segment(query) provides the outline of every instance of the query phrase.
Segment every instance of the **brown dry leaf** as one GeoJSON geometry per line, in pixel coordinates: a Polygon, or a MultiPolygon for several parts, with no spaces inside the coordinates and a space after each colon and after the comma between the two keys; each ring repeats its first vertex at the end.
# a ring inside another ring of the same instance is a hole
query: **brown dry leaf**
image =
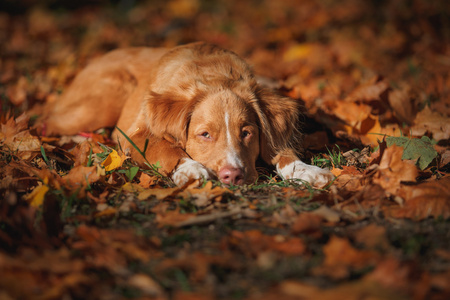
{"type": "Polygon", "coordinates": [[[373,209],[378,210],[383,201],[386,197],[386,193],[384,189],[380,186],[376,184],[366,184],[359,190],[355,192],[350,193],[349,198],[344,200],[341,195],[345,190],[341,190],[339,194],[335,194],[336,200],[341,199],[344,201],[335,202],[337,203],[332,207],[340,211],[349,212],[356,214],[352,217],[358,217],[364,218],[367,212],[373,209]]]}
{"type": "Polygon", "coordinates": [[[382,155],[378,171],[374,176],[373,182],[384,188],[389,195],[397,195],[402,182],[415,182],[418,175],[417,167],[410,161],[403,161],[401,158],[403,154],[403,148],[395,145],[392,145],[386,149],[382,155]]]}
{"type": "Polygon", "coordinates": [[[281,190],[284,195],[284,196],[286,199],[299,198],[306,198],[310,196],[310,192],[306,190],[301,190],[291,187],[283,187],[281,190]]]}
{"type": "Polygon", "coordinates": [[[82,166],[78,166],[73,168],[72,168],[68,174],[61,178],[66,186],[67,187],[72,190],[81,189],[82,193],[88,185],[98,181],[101,177],[97,172],[97,166],[86,167],[82,166]]]}
{"type": "MultiPolygon", "coordinates": [[[[347,124],[347,132],[351,133],[356,130],[360,131],[362,124],[367,120],[371,118],[371,110],[370,106],[351,102],[337,101],[338,102],[326,103],[331,106],[328,107],[333,114],[341,120],[347,124]]],[[[369,126],[366,124],[363,129],[365,129],[369,126]]]]}
{"type": "Polygon", "coordinates": [[[212,300],[216,299],[216,297],[209,295],[207,295],[203,292],[194,292],[182,291],[176,290],[173,297],[173,300],[212,300]]]}
{"type": "Polygon", "coordinates": [[[295,234],[304,233],[310,234],[313,233],[320,233],[320,228],[323,222],[323,218],[319,215],[311,212],[303,212],[298,215],[291,227],[291,232],[295,234]]]}
{"type": "Polygon", "coordinates": [[[407,84],[403,84],[402,88],[393,90],[389,93],[388,98],[389,103],[397,119],[401,122],[408,124],[412,124],[413,121],[416,115],[415,105],[413,99],[411,95],[411,87],[407,84]]]}
{"type": "Polygon", "coordinates": [[[332,170],[329,171],[336,177],[340,176],[343,170],[338,168],[333,167],[332,170]]]}
{"type": "Polygon", "coordinates": [[[157,267],[158,271],[172,270],[177,268],[189,271],[189,279],[195,282],[207,281],[211,266],[219,266],[234,270],[238,268],[239,264],[228,250],[224,250],[220,255],[208,254],[198,251],[192,253],[180,252],[175,259],[166,259],[157,267]]]}
{"type": "Polygon", "coordinates": [[[76,146],[71,152],[74,157],[74,167],[81,165],[82,166],[86,166],[89,160],[89,154],[92,148],[92,144],[88,141],[86,140],[82,142],[77,144],[76,146]]]}
{"type": "Polygon", "coordinates": [[[439,146],[435,146],[435,148],[438,152],[440,157],[440,160],[438,166],[443,167],[450,163],[450,149],[445,149],[447,148],[441,149],[439,149],[439,146]]]}
{"type": "Polygon", "coordinates": [[[5,122],[0,125],[1,130],[0,131],[0,137],[4,142],[4,143],[8,144],[12,142],[12,140],[16,134],[27,129],[28,125],[29,117],[24,113],[15,119],[12,117],[8,118],[5,122]]]}
{"type": "Polygon", "coordinates": [[[349,134],[359,136],[364,144],[376,145],[378,136],[373,134],[383,133],[378,116],[372,115],[372,108],[368,105],[361,103],[351,102],[347,102],[340,100],[342,101],[331,101],[324,103],[327,113],[336,117],[344,123],[342,123],[336,126],[328,126],[335,130],[344,130],[349,134]]]}
{"type": "Polygon", "coordinates": [[[106,190],[105,191],[101,193],[98,197],[94,196],[91,192],[87,192],[87,197],[92,200],[96,203],[98,204],[101,203],[106,203],[109,192],[110,191],[106,190]]]}
{"type": "Polygon", "coordinates": [[[145,295],[152,297],[163,297],[165,298],[163,289],[162,288],[156,281],[147,275],[146,274],[138,273],[139,274],[135,274],[128,279],[128,283],[129,285],[138,289],[145,295]]]}
{"type": "Polygon", "coordinates": [[[139,185],[146,189],[150,188],[150,186],[154,185],[156,182],[158,178],[155,176],[151,176],[143,172],[142,172],[140,176],[139,177],[139,185]]]}
{"type": "Polygon", "coordinates": [[[138,198],[140,200],[146,200],[152,196],[154,196],[159,200],[163,200],[176,194],[182,189],[176,187],[174,188],[153,188],[145,190],[139,193],[138,198]]]}
{"type": "Polygon", "coordinates": [[[279,291],[284,295],[280,297],[279,293],[272,299],[291,299],[314,300],[318,299],[323,300],[359,300],[363,299],[378,300],[405,300],[410,298],[404,296],[401,292],[385,288],[374,282],[359,280],[354,282],[341,284],[329,289],[320,289],[311,285],[294,281],[285,281],[280,284],[279,291]],[[286,298],[290,296],[294,298],[286,298]]]}
{"type": "Polygon", "coordinates": [[[389,83],[385,80],[381,80],[379,76],[375,76],[370,80],[366,83],[361,85],[349,94],[345,101],[356,102],[368,102],[376,100],[380,101],[383,93],[387,92],[389,88],[389,83]]]}
{"type": "Polygon", "coordinates": [[[24,76],[21,76],[17,81],[17,83],[13,86],[9,86],[6,92],[9,99],[14,105],[18,106],[22,104],[26,99],[27,97],[27,93],[30,86],[29,80],[24,76]]]}
{"type": "Polygon", "coordinates": [[[325,259],[321,266],[318,267],[313,270],[314,275],[324,275],[336,279],[343,279],[348,277],[352,271],[356,271],[376,264],[379,259],[379,255],[375,252],[366,250],[358,250],[352,246],[350,242],[346,239],[332,236],[328,242],[323,248],[323,251],[325,255],[325,259]]]}
{"type": "Polygon", "coordinates": [[[336,179],[333,184],[337,187],[341,189],[344,188],[349,191],[356,191],[361,189],[364,185],[363,178],[363,174],[353,166],[347,167],[348,166],[343,166],[343,168],[340,173],[340,174],[336,179]]]}
{"type": "Polygon", "coordinates": [[[450,287],[448,283],[450,282],[450,271],[446,271],[438,274],[433,274],[430,279],[430,283],[434,289],[442,290],[443,291],[448,295],[450,294],[450,287]]]}
{"type": "Polygon", "coordinates": [[[423,110],[418,113],[414,121],[414,125],[411,129],[412,135],[417,136],[423,136],[428,132],[432,133],[435,140],[444,140],[450,138],[450,118],[442,115],[438,112],[432,111],[427,105],[423,110]]]}
{"type": "Polygon", "coordinates": [[[163,213],[158,213],[156,217],[156,221],[159,227],[167,226],[176,227],[181,223],[186,221],[196,216],[196,214],[190,213],[180,213],[180,211],[178,207],[177,210],[168,211],[170,210],[168,210],[163,213]]]}
{"type": "Polygon", "coordinates": [[[217,186],[213,188],[213,184],[212,181],[208,181],[203,188],[188,188],[178,194],[178,196],[187,199],[193,199],[194,204],[199,207],[205,206],[209,204],[213,200],[221,196],[225,193],[232,193],[229,189],[222,187],[217,186]]]}
{"type": "Polygon", "coordinates": [[[46,178],[48,179],[48,185],[52,188],[56,190],[61,189],[61,185],[63,181],[59,175],[57,175],[55,171],[47,168],[40,169],[33,167],[26,163],[22,161],[17,162],[11,161],[2,171],[4,176],[9,173],[14,174],[18,169],[24,174],[28,174],[32,178],[36,178],[42,181],[46,178]]]}
{"type": "Polygon", "coordinates": [[[289,225],[293,223],[296,219],[297,215],[297,212],[293,209],[291,205],[287,204],[285,206],[281,208],[279,212],[274,212],[272,216],[274,221],[279,224],[285,225],[289,225]]]}
{"type": "Polygon", "coordinates": [[[336,223],[340,221],[340,217],[339,213],[332,209],[326,206],[322,205],[317,209],[313,211],[312,212],[312,213],[321,217],[327,222],[334,223],[336,223]]]}
{"type": "Polygon", "coordinates": [[[127,182],[122,186],[122,190],[125,192],[132,193],[141,193],[146,190],[141,186],[140,185],[135,183],[127,182]]]}
{"type": "Polygon", "coordinates": [[[28,129],[27,130],[29,117],[23,114],[16,119],[10,118],[3,124],[1,124],[0,140],[5,148],[15,152],[18,157],[25,160],[31,157],[31,152],[36,151],[40,151],[41,143],[38,137],[31,135],[28,129]]]}
{"type": "Polygon", "coordinates": [[[428,274],[420,270],[418,265],[413,262],[401,262],[394,258],[389,258],[379,262],[374,270],[363,278],[363,281],[370,282],[375,282],[379,284],[384,288],[401,291],[405,294],[414,295],[414,299],[425,299],[430,287],[430,282],[428,274]]]}
{"type": "Polygon", "coordinates": [[[306,250],[306,246],[302,239],[294,237],[287,237],[280,235],[271,236],[269,235],[264,235],[260,230],[251,230],[243,232],[234,230],[228,238],[226,238],[228,244],[230,244],[240,249],[244,253],[253,257],[258,255],[263,252],[270,251],[276,252],[288,255],[302,255],[306,250]]]}
{"type": "Polygon", "coordinates": [[[374,249],[381,249],[385,250],[389,249],[389,241],[386,235],[386,228],[384,227],[373,224],[369,224],[359,230],[355,233],[354,238],[356,242],[363,245],[367,248],[374,249]]]}
{"type": "Polygon", "coordinates": [[[416,220],[421,220],[430,217],[436,218],[441,217],[445,219],[450,218],[450,177],[444,177],[442,179],[410,186],[403,186],[399,193],[399,194],[404,200],[403,207],[390,207],[386,208],[386,211],[390,216],[398,218],[408,218],[416,220]]]}

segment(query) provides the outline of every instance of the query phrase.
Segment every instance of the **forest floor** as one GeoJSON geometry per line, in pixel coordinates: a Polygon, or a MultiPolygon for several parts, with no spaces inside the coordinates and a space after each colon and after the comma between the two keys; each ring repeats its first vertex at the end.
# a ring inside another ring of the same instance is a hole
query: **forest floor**
{"type": "Polygon", "coordinates": [[[139,2],[131,1],[61,1],[5,0],[0,5],[0,74],[0,299],[396,299],[450,299],[450,4],[445,1],[408,0],[390,1],[325,0],[303,1],[176,0],[139,2]],[[199,40],[212,42],[236,52],[251,64],[260,81],[303,104],[304,161],[329,169],[336,175],[336,180],[324,189],[314,189],[303,182],[282,180],[270,170],[261,168],[259,181],[251,185],[225,187],[214,181],[205,182],[199,187],[177,188],[166,178],[151,170],[142,169],[123,157],[109,138],[110,128],[74,136],[51,137],[39,136],[33,125],[43,105],[58,99],[78,72],[92,59],[112,49],[131,46],[173,46],[199,40]]]}

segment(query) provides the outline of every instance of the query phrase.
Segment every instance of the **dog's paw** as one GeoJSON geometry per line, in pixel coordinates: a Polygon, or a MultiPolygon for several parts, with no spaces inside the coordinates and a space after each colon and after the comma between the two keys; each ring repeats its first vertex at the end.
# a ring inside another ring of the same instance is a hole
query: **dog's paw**
{"type": "Polygon", "coordinates": [[[175,171],[172,176],[172,179],[176,185],[181,187],[191,181],[199,179],[209,179],[210,177],[208,169],[198,162],[188,158],[183,158],[175,171]]]}
{"type": "Polygon", "coordinates": [[[303,180],[309,183],[313,186],[317,188],[321,188],[325,186],[334,179],[334,175],[328,170],[324,169],[314,166],[308,165],[299,160],[296,160],[286,165],[281,168],[277,165],[277,172],[285,179],[298,179],[303,180]]]}

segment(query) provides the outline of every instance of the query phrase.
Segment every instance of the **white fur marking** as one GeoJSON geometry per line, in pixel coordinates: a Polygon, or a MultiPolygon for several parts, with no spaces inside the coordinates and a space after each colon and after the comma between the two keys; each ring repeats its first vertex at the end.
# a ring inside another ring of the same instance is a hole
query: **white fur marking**
{"type": "Polygon", "coordinates": [[[276,166],[278,174],[279,174],[285,179],[298,179],[303,180],[308,182],[312,185],[316,187],[323,187],[329,183],[334,177],[332,173],[328,170],[319,168],[319,167],[308,165],[299,160],[296,160],[287,165],[282,168],[279,168],[279,165],[276,166]]]}
{"type": "Polygon", "coordinates": [[[228,164],[232,167],[238,168],[242,168],[243,167],[243,163],[242,162],[238,156],[236,151],[232,143],[232,139],[229,126],[229,116],[228,112],[225,112],[225,123],[226,127],[227,145],[227,150],[228,150],[226,159],[228,164]]]}
{"type": "Polygon", "coordinates": [[[190,180],[203,179],[209,179],[210,177],[208,169],[198,162],[188,158],[184,158],[174,173],[173,172],[172,178],[174,182],[177,186],[183,186],[190,180]]]}

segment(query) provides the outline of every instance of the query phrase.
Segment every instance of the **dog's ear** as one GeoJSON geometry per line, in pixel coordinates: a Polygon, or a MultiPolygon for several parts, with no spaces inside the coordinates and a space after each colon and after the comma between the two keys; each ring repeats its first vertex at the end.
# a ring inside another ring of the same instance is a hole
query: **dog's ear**
{"type": "Polygon", "coordinates": [[[260,155],[263,160],[270,164],[274,164],[274,160],[279,152],[290,148],[299,150],[298,147],[301,136],[299,129],[300,104],[299,101],[286,97],[281,96],[270,90],[262,87],[257,87],[255,91],[255,95],[258,99],[257,104],[257,113],[260,120],[261,131],[260,136],[260,155]]]}
{"type": "Polygon", "coordinates": [[[185,99],[185,96],[174,93],[167,92],[163,94],[150,91],[147,96],[147,99],[144,101],[141,114],[145,116],[145,122],[151,134],[160,137],[169,137],[182,145],[186,144],[188,128],[191,116],[195,106],[201,97],[200,93],[189,99],[185,99]]]}

